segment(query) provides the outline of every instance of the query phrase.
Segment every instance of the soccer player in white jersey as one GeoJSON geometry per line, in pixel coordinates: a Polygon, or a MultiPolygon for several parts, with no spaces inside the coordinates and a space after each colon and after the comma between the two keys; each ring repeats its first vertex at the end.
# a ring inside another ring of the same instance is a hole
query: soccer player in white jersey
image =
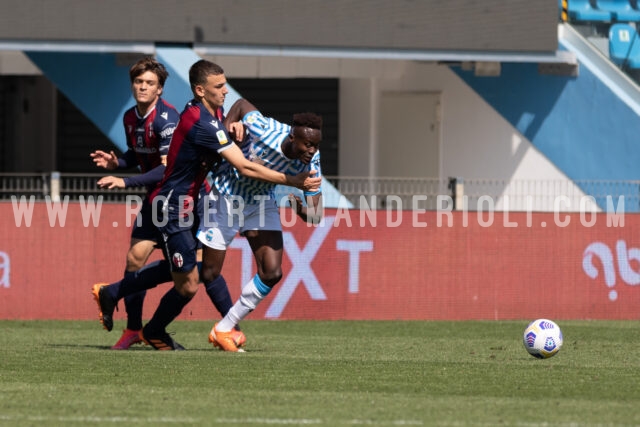
{"type": "MultiPolygon", "coordinates": [[[[214,325],[209,336],[209,341],[223,350],[237,352],[239,348],[233,337],[233,328],[252,311],[282,278],[283,237],[279,211],[274,194],[275,185],[241,176],[232,166],[225,162],[216,173],[209,199],[209,206],[197,235],[203,246],[203,264],[201,274],[205,283],[220,276],[227,248],[238,232],[247,238],[257,264],[257,274],[242,287],[241,296],[222,320],[214,325]],[[240,215],[232,214],[240,211],[240,215]]],[[[291,126],[264,116],[247,100],[241,99],[234,103],[226,117],[225,126],[241,120],[247,135],[235,135],[245,157],[276,171],[291,175],[310,170],[317,171],[316,178],[321,176],[319,145],[322,138],[322,117],[313,113],[295,113],[291,126]]],[[[299,197],[289,194],[289,201],[303,220],[318,224],[322,215],[322,198],[321,187],[313,192],[304,192],[306,207],[299,197]]]]}

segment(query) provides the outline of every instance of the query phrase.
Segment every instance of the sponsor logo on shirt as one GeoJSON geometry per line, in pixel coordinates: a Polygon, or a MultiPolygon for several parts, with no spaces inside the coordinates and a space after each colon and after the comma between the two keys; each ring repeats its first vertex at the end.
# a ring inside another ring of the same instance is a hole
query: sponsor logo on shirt
{"type": "Polygon", "coordinates": [[[167,112],[163,112],[161,115],[161,117],[165,120],[169,119],[168,118],[168,114],[167,112]]]}
{"type": "Polygon", "coordinates": [[[171,136],[174,132],[175,131],[175,127],[170,127],[161,131],[160,134],[161,138],[167,138],[171,136]]]}
{"type": "Polygon", "coordinates": [[[133,148],[136,153],[142,153],[147,154],[156,153],[157,151],[157,149],[153,147],[143,147],[137,146],[133,148]]]}

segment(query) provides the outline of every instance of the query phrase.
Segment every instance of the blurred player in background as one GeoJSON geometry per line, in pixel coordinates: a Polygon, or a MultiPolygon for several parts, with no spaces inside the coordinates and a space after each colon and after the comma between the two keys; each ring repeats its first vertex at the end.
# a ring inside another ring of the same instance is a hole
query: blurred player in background
{"type": "MultiPolygon", "coordinates": [[[[189,79],[194,98],[181,113],[179,122],[174,134],[167,158],[167,168],[160,186],[151,195],[152,202],[161,205],[159,223],[166,257],[170,260],[174,285],[162,298],[158,307],[150,321],[143,328],[139,337],[156,350],[180,350],[185,349],[166,332],[166,328],[196,294],[200,278],[196,262],[197,232],[199,224],[198,216],[193,213],[199,190],[208,172],[224,159],[237,169],[240,174],[247,177],[305,189],[318,188],[321,179],[309,177],[315,173],[304,172],[293,176],[274,171],[245,158],[242,151],[230,139],[222,119],[222,107],[228,91],[223,68],[209,61],[201,60],[190,66],[189,79]]],[[[232,134],[242,134],[242,123],[228,121],[232,134]]]]}
{"type": "MultiPolygon", "coordinates": [[[[160,236],[152,220],[152,214],[149,196],[158,186],[164,173],[167,155],[171,139],[180,115],[174,107],[161,98],[164,85],[169,74],[163,65],[153,58],[147,57],[135,63],[129,70],[132,94],[137,104],[124,112],[123,121],[128,149],[119,159],[112,150],[110,153],[98,150],[90,154],[96,166],[110,170],[138,167],[142,173],[136,176],[124,178],[113,176],[105,176],[98,181],[98,187],[111,189],[116,188],[121,189],[146,186],[147,192],[133,227],[123,280],[131,279],[134,274],[143,267],[154,250],[160,236]]],[[[127,349],[133,344],[140,342],[139,333],[142,328],[142,309],[146,290],[124,298],[127,315],[127,325],[121,337],[112,349],[127,349]]],[[[101,316],[104,328],[110,331],[114,325],[111,318],[104,320],[101,316]]],[[[97,302],[100,287],[105,284],[95,284],[92,291],[97,302]]]]}
{"type": "MultiPolygon", "coordinates": [[[[279,210],[274,195],[275,184],[267,182],[258,182],[241,175],[231,164],[224,161],[215,175],[209,201],[209,222],[201,224],[197,237],[204,244],[202,275],[210,280],[220,277],[227,249],[238,231],[247,239],[257,263],[257,274],[242,287],[241,296],[223,319],[212,328],[208,339],[216,346],[226,351],[240,351],[234,339],[234,327],[252,311],[267,296],[282,277],[283,236],[279,210]],[[241,216],[229,214],[234,210],[233,203],[243,203],[241,216]]],[[[263,165],[286,174],[295,174],[314,170],[319,178],[321,174],[319,145],[322,139],[322,118],[314,113],[295,113],[291,126],[263,116],[254,105],[244,99],[239,99],[229,111],[225,122],[241,121],[248,131],[248,135],[236,135],[245,157],[254,163],[263,165]]],[[[306,208],[300,198],[290,193],[289,200],[304,221],[318,224],[322,215],[322,193],[319,187],[311,191],[305,191],[306,208]]]]}

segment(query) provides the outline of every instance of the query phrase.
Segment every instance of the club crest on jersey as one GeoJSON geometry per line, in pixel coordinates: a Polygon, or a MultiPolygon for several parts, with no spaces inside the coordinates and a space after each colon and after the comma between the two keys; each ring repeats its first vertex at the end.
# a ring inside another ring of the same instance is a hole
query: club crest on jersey
{"type": "Polygon", "coordinates": [[[216,132],[216,136],[220,144],[223,145],[227,143],[228,143],[228,141],[226,133],[224,130],[220,130],[216,132]]]}
{"type": "Polygon", "coordinates": [[[172,259],[173,264],[177,267],[180,268],[182,267],[184,262],[183,258],[181,254],[176,252],[173,256],[172,259]]]}

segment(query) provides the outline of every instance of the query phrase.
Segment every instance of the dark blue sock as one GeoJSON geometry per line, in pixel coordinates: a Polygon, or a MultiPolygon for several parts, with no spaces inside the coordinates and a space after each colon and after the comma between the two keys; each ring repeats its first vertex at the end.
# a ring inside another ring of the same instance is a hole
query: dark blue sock
{"type": "Polygon", "coordinates": [[[185,297],[179,294],[173,286],[162,298],[153,316],[145,327],[145,331],[158,332],[166,332],[166,327],[181,313],[183,308],[187,305],[192,298],[185,297]]]}
{"type": "MultiPolygon", "coordinates": [[[[233,302],[230,295],[227,284],[223,276],[221,274],[219,277],[210,282],[205,285],[206,292],[212,302],[216,308],[224,318],[233,305],[233,302]]],[[[241,331],[240,325],[236,325],[234,329],[241,331]]]]}
{"type": "Polygon", "coordinates": [[[143,305],[144,299],[146,295],[146,291],[143,291],[124,297],[125,304],[125,308],[127,315],[127,329],[134,330],[138,330],[142,329],[142,315],[143,305]]]}
{"type": "Polygon", "coordinates": [[[214,305],[221,315],[224,317],[233,305],[233,302],[230,295],[227,284],[223,276],[221,275],[212,281],[205,284],[207,294],[214,305]]]}
{"type": "Polygon", "coordinates": [[[139,270],[131,274],[126,274],[122,280],[113,284],[108,289],[110,296],[117,300],[124,297],[135,294],[135,293],[153,288],[160,284],[172,281],[169,263],[164,259],[147,264],[139,270]]]}

